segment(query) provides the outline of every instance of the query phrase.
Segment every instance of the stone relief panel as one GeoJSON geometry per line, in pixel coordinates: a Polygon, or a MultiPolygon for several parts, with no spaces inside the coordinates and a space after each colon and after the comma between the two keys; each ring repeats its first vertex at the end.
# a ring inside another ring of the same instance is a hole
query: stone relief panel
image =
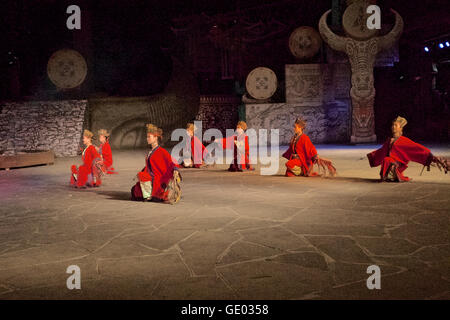
{"type": "Polygon", "coordinates": [[[350,100],[346,101],[336,101],[332,103],[321,106],[302,106],[294,104],[279,103],[271,104],[250,104],[246,105],[246,116],[248,127],[256,130],[263,129],[279,129],[280,145],[288,145],[293,133],[293,126],[295,119],[299,116],[307,120],[307,127],[305,132],[311,139],[315,143],[338,142],[344,142],[348,141],[349,135],[349,106],[350,100]]]}
{"type": "Polygon", "coordinates": [[[322,104],[324,92],[324,78],[323,74],[329,69],[324,66],[326,65],[316,64],[301,64],[291,65],[287,64],[285,67],[286,87],[286,103],[293,103],[306,106],[319,106],[322,104]]]}

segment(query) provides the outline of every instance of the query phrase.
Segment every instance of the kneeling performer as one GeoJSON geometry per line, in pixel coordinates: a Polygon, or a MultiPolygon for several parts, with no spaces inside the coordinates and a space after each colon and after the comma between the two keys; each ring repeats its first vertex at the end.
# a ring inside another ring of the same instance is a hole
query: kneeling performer
{"type": "Polygon", "coordinates": [[[98,148],[98,152],[100,155],[102,159],[106,169],[106,173],[109,174],[118,174],[112,166],[113,162],[111,148],[109,142],[109,137],[110,135],[107,130],[101,128],[98,132],[99,140],[101,144],[98,148]]]}
{"type": "Polygon", "coordinates": [[[99,187],[101,184],[101,177],[106,171],[100,156],[96,149],[92,144],[93,133],[88,130],[84,130],[83,137],[83,142],[86,147],[82,153],[82,157],[83,165],[77,167],[76,165],[72,165],[71,168],[72,173],[70,183],[72,186],[80,188],[93,187],[99,187]]]}
{"type": "Polygon", "coordinates": [[[421,164],[429,168],[431,164],[436,164],[439,169],[443,168],[446,174],[449,169],[449,163],[447,159],[433,156],[429,149],[403,136],[403,128],[407,123],[407,119],[398,116],[393,122],[391,127],[392,133],[392,137],[388,138],[381,148],[370,153],[367,156],[371,167],[376,167],[381,165],[380,177],[382,181],[405,182],[412,180],[402,174],[408,167],[407,165],[410,160],[421,164]]]}
{"type": "Polygon", "coordinates": [[[151,148],[145,160],[145,167],[137,174],[138,182],[132,187],[131,192],[132,200],[141,201],[146,201],[167,202],[172,204],[178,202],[181,197],[181,188],[180,186],[181,178],[176,165],[168,151],[158,145],[162,137],[162,130],[152,124],[147,124],[147,141],[151,148]]]}
{"type": "Polygon", "coordinates": [[[200,168],[205,166],[204,159],[208,156],[208,152],[203,144],[198,137],[195,136],[195,132],[197,129],[193,122],[187,124],[186,130],[187,134],[190,138],[190,140],[187,144],[187,148],[190,152],[190,157],[183,159],[182,166],[185,168],[200,168]]]}
{"type": "Polygon", "coordinates": [[[305,134],[303,132],[306,126],[306,121],[300,118],[297,118],[294,125],[294,135],[291,140],[289,148],[283,155],[283,157],[289,160],[286,164],[287,169],[286,170],[285,176],[289,177],[296,176],[304,176],[308,177],[313,176],[318,176],[319,174],[313,171],[313,165],[317,164],[319,168],[322,168],[325,175],[327,170],[331,176],[336,176],[336,170],[331,161],[327,159],[319,157],[316,150],[309,137],[305,134]]]}

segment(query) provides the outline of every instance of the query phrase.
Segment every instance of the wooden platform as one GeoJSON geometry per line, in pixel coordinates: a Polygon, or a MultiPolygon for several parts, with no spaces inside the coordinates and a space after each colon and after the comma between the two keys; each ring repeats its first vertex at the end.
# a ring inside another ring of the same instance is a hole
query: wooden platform
{"type": "Polygon", "coordinates": [[[4,169],[8,170],[11,168],[24,167],[38,165],[49,164],[53,164],[55,156],[54,157],[54,152],[50,150],[51,151],[25,151],[19,152],[14,155],[0,155],[0,169],[4,169]]]}

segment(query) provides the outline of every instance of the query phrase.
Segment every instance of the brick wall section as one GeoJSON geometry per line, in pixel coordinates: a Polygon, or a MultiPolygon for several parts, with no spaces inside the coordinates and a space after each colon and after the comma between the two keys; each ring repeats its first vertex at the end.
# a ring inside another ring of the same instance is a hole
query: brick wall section
{"type": "Polygon", "coordinates": [[[53,150],[56,156],[76,156],[79,152],[85,114],[88,104],[87,100],[66,100],[62,101],[41,101],[19,102],[0,102],[0,153],[9,154],[20,151],[53,150]]]}

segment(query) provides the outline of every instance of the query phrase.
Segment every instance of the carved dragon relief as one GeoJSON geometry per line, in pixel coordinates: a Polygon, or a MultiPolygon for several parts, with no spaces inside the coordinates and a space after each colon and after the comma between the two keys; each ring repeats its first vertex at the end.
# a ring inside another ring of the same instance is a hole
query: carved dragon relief
{"type": "Polygon", "coordinates": [[[331,10],[329,10],[323,14],[319,22],[319,31],[324,41],[334,50],[344,52],[348,55],[352,71],[350,96],[352,101],[352,133],[351,142],[372,142],[376,141],[374,121],[374,102],[375,94],[373,70],[377,54],[381,51],[389,48],[395,44],[399,39],[403,30],[403,19],[395,10],[391,9],[395,16],[395,23],[393,28],[388,34],[361,41],[352,38],[337,35],[331,31],[326,22],[327,17],[331,10]]]}

